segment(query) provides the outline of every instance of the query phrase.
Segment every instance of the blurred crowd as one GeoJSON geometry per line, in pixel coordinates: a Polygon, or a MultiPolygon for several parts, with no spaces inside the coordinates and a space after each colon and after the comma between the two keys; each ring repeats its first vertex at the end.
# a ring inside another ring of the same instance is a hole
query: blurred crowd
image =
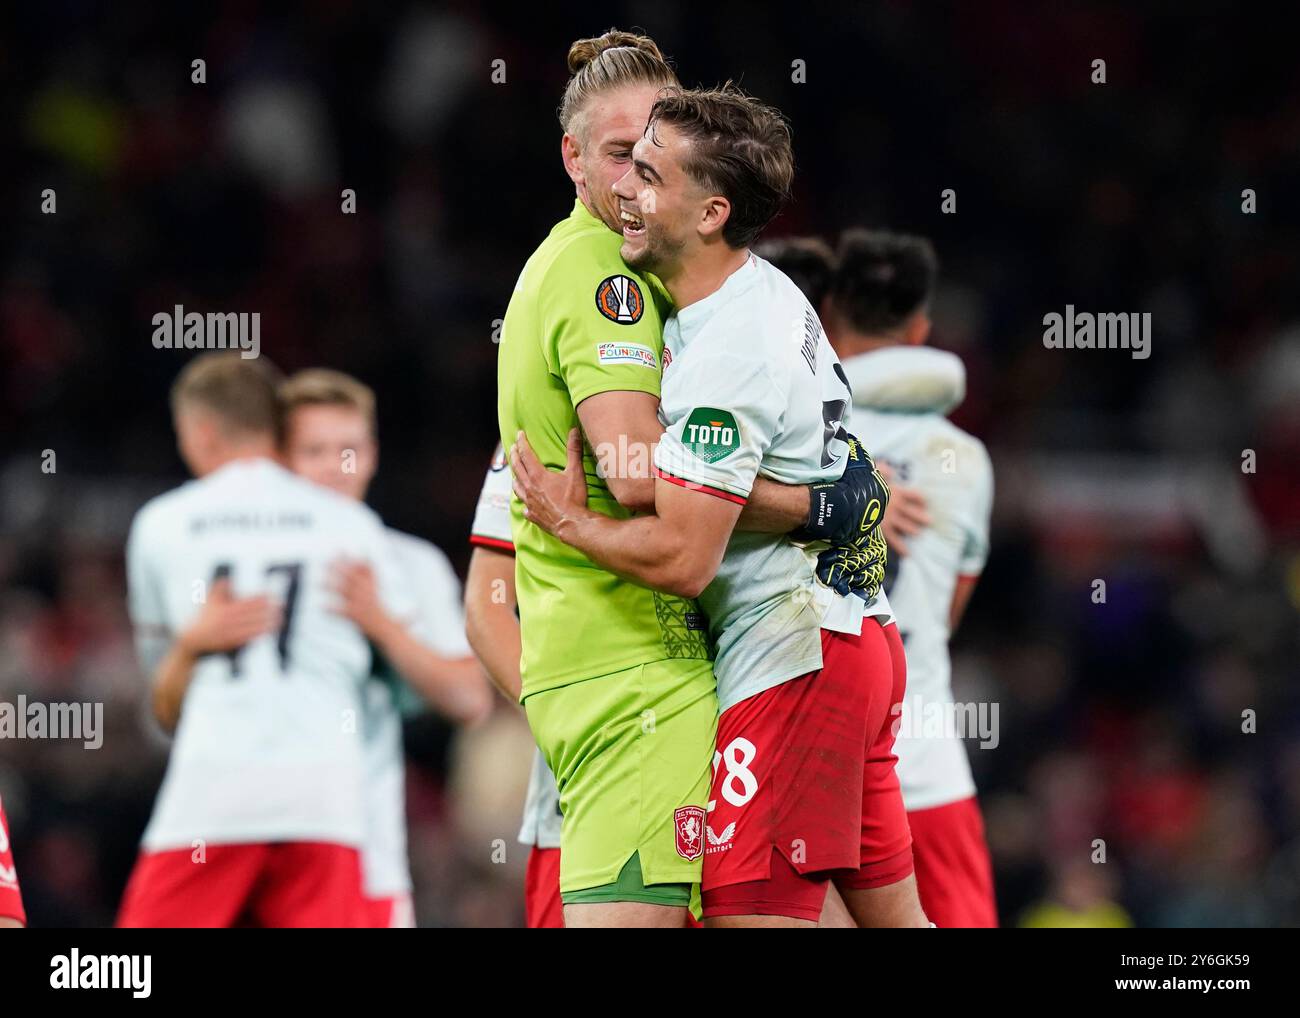
{"type": "MultiPolygon", "coordinates": [[[[749,5],[604,4],[595,14],[530,23],[471,4],[238,5],[15,5],[0,15],[0,73],[11,114],[5,129],[0,276],[0,696],[105,703],[104,746],[0,738],[0,783],[32,925],[110,923],[165,763],[166,743],[148,722],[123,602],[123,540],[134,509],[184,476],[172,439],[165,392],[188,354],[151,345],[151,316],[172,309],[261,312],[261,350],[284,370],[322,364],[355,373],[378,390],[382,461],[371,502],[391,525],[433,539],[463,568],[471,509],[496,439],[494,334],[523,260],[572,203],[555,117],[568,41],[618,24],[654,35],[687,84],[733,79],[790,115],[799,165],[794,201],[771,232],[834,234],[847,225],[889,226],[931,236],[942,262],[933,342],[965,358],[969,396],[954,418],[988,444],[998,480],[991,559],[953,648],[957,698],[999,704],[999,745],[973,751],[1005,925],[1297,925],[1300,914],[1300,288],[1300,86],[1287,45],[1220,5],[1217,15],[1144,14],[1115,5],[1073,10],[992,2],[925,11],[894,3],[759,18],[749,5]],[[1153,314],[1153,354],[1043,348],[1043,316],[1065,308],[1153,314]],[[955,191],[956,214],[940,212],[943,189],[955,191]]],[[[531,748],[521,713],[505,702],[485,727],[458,734],[432,715],[408,722],[411,850],[421,925],[508,925],[520,922],[523,849],[513,845],[531,748]]]]}

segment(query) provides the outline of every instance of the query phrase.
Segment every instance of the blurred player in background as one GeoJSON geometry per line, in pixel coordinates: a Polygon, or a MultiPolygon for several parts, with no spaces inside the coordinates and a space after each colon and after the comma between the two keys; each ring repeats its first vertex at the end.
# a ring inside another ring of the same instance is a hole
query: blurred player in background
{"type": "MultiPolygon", "coordinates": [[[[830,246],[819,237],[788,237],[763,241],[754,247],[755,253],[772,263],[795,282],[824,323],[828,310],[827,299],[835,277],[836,256],[830,246]]],[[[930,523],[924,496],[918,488],[899,482],[888,462],[881,458],[876,465],[889,484],[890,494],[887,511],[882,518],[881,530],[894,554],[907,554],[907,540],[930,523]]],[[[869,448],[873,444],[864,431],[863,444],[869,448]]]]}
{"type": "Polygon", "coordinates": [[[928,916],[942,927],[989,927],[997,924],[990,859],[969,762],[959,733],[924,731],[920,713],[953,704],[949,640],[958,625],[987,558],[993,487],[992,465],[983,444],[945,418],[965,397],[965,367],[955,354],[924,347],[931,325],[928,309],[937,269],[935,252],[927,239],[879,231],[847,230],[840,239],[827,305],[827,328],[853,390],[856,423],[898,483],[924,497],[926,525],[889,533],[893,544],[886,584],[906,646],[909,676],[902,728],[896,743],[898,772],[911,826],[920,898],[928,916]]]}
{"type": "Polygon", "coordinates": [[[0,928],[20,928],[26,926],[26,917],[22,901],[8,830],[8,826],[2,803],[0,801],[0,928]]]}
{"type": "MultiPolygon", "coordinates": [[[[754,253],[770,262],[788,276],[800,289],[820,318],[825,315],[825,298],[833,281],[835,260],[833,250],[819,237],[793,237],[765,240],[755,245],[754,253]]],[[[893,503],[891,490],[891,511],[893,503]]]]}
{"type": "Polygon", "coordinates": [[[180,454],[196,479],[148,502],[133,520],[127,548],[129,608],[146,674],[154,675],[153,706],[161,725],[175,731],[168,767],[118,914],[121,926],[360,926],[366,923],[360,852],[365,840],[364,762],[357,720],[364,717],[361,692],[371,673],[372,651],[358,624],[338,613],[330,578],[338,560],[370,562],[387,613],[400,618],[412,614],[392,569],[389,538],[377,516],[363,505],[295,475],[277,462],[280,413],[277,372],[264,360],[214,352],[190,361],[173,387],[171,401],[180,454]],[[234,628],[244,640],[232,644],[220,631],[234,628]]]}
{"type": "MultiPolygon", "coordinates": [[[[485,477],[472,524],[470,542],[473,548],[466,586],[465,613],[469,641],[492,680],[514,704],[520,700],[520,638],[516,596],[514,547],[510,524],[511,479],[503,451],[498,447],[485,477]]],[[[564,918],[560,890],[561,815],[555,778],[539,748],[534,755],[518,841],[531,847],[525,878],[525,913],[527,928],[563,928],[564,918]]]]}
{"type": "MultiPolygon", "coordinates": [[[[359,626],[376,651],[373,671],[363,691],[363,746],[367,820],[362,862],[370,927],[408,927],[414,924],[407,842],[402,714],[420,711],[426,702],[452,723],[472,724],[485,717],[492,707],[491,693],[466,640],[459,581],[447,557],[432,543],[389,527],[384,530],[392,570],[415,612],[407,621],[388,613],[379,594],[374,568],[364,561],[341,563],[333,576],[343,614],[359,626]]],[[[327,369],[308,369],[291,376],[280,388],[284,427],[283,459],[290,470],[353,500],[363,503],[378,466],[375,395],[369,387],[347,374],[327,369]]]]}
{"type": "Polygon", "coordinates": [[[850,408],[847,382],[809,303],[790,280],[747,250],[787,197],[794,167],[789,130],[779,113],[734,90],[668,90],[657,101],[628,171],[615,187],[624,223],[622,254],[629,265],[662,278],[677,308],[665,331],[662,415],[667,427],[656,448],[655,514],[628,520],[588,510],[580,433],[570,433],[565,472],[547,472],[521,435],[511,455],[516,491],[527,505],[525,517],[619,575],[684,597],[701,597],[719,653],[716,666],[721,710],[703,886],[705,922],[716,925],[816,925],[833,874],[861,925],[927,926],[915,894],[909,837],[891,749],[890,708],[903,694],[905,667],[886,601],[842,595],[814,581],[814,557],[775,535],[732,533],[760,470],[794,485],[840,476],[851,458],[875,478],[877,498],[851,521],[875,540],[877,571],[883,571],[883,544],[876,527],[888,490],[841,424],[850,408]]]}
{"type": "MultiPolygon", "coordinates": [[[[415,924],[407,850],[402,714],[420,710],[426,701],[453,723],[472,724],[487,714],[491,697],[465,640],[458,579],[444,554],[427,541],[387,527],[391,567],[416,609],[410,625],[387,613],[379,597],[373,568],[363,561],[339,561],[330,580],[340,599],[339,611],[359,626],[376,652],[370,678],[363,691],[362,739],[365,768],[364,789],[367,811],[362,861],[368,926],[379,928],[411,927],[415,924]]],[[[374,391],[353,377],[327,369],[309,369],[293,375],[279,389],[284,426],[282,453],[286,464],[293,472],[358,501],[363,501],[378,465],[374,391]]],[[[224,632],[218,618],[199,618],[224,646],[236,647],[249,637],[235,628],[224,632]]]]}

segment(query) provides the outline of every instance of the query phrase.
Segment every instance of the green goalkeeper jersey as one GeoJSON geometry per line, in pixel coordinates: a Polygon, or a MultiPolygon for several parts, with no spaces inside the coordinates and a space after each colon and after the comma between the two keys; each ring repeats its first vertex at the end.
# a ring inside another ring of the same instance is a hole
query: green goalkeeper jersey
{"type": "MultiPolygon", "coordinates": [[[[612,390],[660,394],[663,315],[669,304],[657,280],[634,273],[620,258],[621,239],[577,201],[570,215],[555,226],[524,266],[507,309],[499,350],[498,413],[503,445],[508,448],[523,429],[539,459],[549,468],[565,467],[567,433],[579,423],[575,408],[586,398],[612,390]]],[[[522,504],[512,496],[511,511],[522,644],[523,696],[666,658],[708,659],[706,623],[694,602],[654,591],[616,576],[522,518],[522,504]]],[[[619,519],[628,516],[597,472],[591,449],[584,457],[589,508],[619,519]]],[[[600,450],[617,469],[652,469],[647,449],[600,450]]]]}

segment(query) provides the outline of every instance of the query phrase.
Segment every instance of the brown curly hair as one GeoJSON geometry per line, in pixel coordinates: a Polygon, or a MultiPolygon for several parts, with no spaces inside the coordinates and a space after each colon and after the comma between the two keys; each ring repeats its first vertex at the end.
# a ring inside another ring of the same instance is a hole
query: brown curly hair
{"type": "Polygon", "coordinates": [[[753,98],[729,82],[719,88],[686,90],[679,87],[666,89],[652,107],[649,121],[652,139],[656,125],[669,123],[693,142],[683,168],[696,183],[728,199],[732,209],[723,229],[723,237],[732,248],[749,247],[777,214],[789,196],[794,174],[791,129],[780,111],[753,98]]]}

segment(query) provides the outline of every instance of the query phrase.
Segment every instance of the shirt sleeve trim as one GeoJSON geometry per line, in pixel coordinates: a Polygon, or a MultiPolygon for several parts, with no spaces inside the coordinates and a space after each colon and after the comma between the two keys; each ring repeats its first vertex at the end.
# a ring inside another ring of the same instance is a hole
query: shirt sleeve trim
{"type": "Polygon", "coordinates": [[[656,468],[656,476],[666,481],[687,489],[700,491],[742,506],[747,505],[747,497],[741,496],[707,484],[670,474],[659,468],[656,468]]]}
{"type": "Polygon", "coordinates": [[[513,542],[485,536],[483,535],[471,534],[469,543],[474,546],[481,546],[514,554],[515,548],[513,542]]]}
{"type": "MultiPolygon", "coordinates": [[[[575,409],[584,401],[594,396],[621,391],[647,394],[659,398],[661,394],[660,380],[657,374],[652,377],[648,376],[642,381],[621,376],[612,372],[609,377],[594,379],[579,388],[570,390],[569,397],[575,409]]],[[[637,369],[649,372],[648,368],[637,369]]]]}

